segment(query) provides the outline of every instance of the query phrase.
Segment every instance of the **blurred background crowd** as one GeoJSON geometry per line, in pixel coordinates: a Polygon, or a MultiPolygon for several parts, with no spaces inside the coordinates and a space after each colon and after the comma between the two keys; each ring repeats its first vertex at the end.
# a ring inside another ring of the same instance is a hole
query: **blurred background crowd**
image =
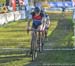
{"type": "MultiPolygon", "coordinates": [[[[66,8],[67,7],[71,7],[72,6],[71,0],[6,0],[0,0],[0,15],[2,13],[6,13],[12,11],[22,10],[26,9],[26,8],[29,4],[32,8],[35,4],[36,5],[38,6],[38,4],[40,8],[40,4],[39,4],[40,2],[43,6],[43,7],[46,6],[48,7],[49,1],[50,3],[49,8],[53,7],[52,6],[56,7],[55,10],[59,7],[59,10],[61,10],[60,7],[64,6],[60,3],[62,2],[65,3],[66,8]],[[28,1],[28,5],[27,2],[27,1],[28,1]],[[58,3],[55,3],[56,2],[58,3]],[[44,4],[45,5],[43,5],[43,4],[44,4]],[[57,5],[56,6],[56,4],[57,4],[57,5]],[[50,5],[51,5],[51,6],[50,7],[50,5]]],[[[72,8],[69,9],[71,10],[72,8]]],[[[52,10],[52,9],[51,8],[51,10],[52,10]]]]}

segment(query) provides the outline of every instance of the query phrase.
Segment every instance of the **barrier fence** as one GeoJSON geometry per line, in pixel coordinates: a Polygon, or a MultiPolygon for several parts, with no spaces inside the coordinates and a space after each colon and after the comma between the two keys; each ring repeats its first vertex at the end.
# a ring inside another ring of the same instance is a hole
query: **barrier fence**
{"type": "Polygon", "coordinates": [[[26,18],[25,13],[25,11],[23,10],[19,10],[21,11],[17,11],[8,13],[0,14],[0,25],[7,24],[8,22],[17,21],[15,20],[25,19],[26,18]]]}

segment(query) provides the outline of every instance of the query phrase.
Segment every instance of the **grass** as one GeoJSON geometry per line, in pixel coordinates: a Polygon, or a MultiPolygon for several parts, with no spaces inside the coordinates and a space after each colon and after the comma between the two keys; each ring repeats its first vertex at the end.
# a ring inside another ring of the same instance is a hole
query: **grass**
{"type": "MultiPolygon", "coordinates": [[[[21,20],[16,22],[11,22],[7,24],[0,27],[0,48],[30,48],[30,34],[27,34],[26,30],[25,32],[27,22],[25,20],[21,20]]],[[[64,20],[59,17],[56,18],[58,19],[52,20],[51,18],[51,25],[48,32],[48,40],[49,41],[45,42],[45,48],[58,48],[69,47],[66,43],[67,41],[71,39],[73,35],[72,21],[71,19],[73,18],[69,17],[65,17],[67,18],[66,22],[62,21],[64,20]],[[68,26],[65,28],[67,28],[65,32],[64,28],[65,30],[64,26],[68,26]],[[71,28],[68,27],[70,26],[71,28]]],[[[31,57],[26,56],[26,54],[25,50],[21,50],[15,49],[17,50],[13,49],[15,50],[10,49],[12,50],[4,50],[0,49],[0,66],[29,66],[33,63],[29,61],[31,61],[31,57]]],[[[75,51],[45,51],[47,52],[40,53],[38,58],[37,61],[38,62],[41,64],[46,63],[75,63],[74,61],[75,61],[74,57],[75,53],[75,51]]],[[[34,64],[31,66],[35,66],[34,64]]]]}
{"type": "MultiPolygon", "coordinates": [[[[55,51],[48,51],[48,52],[46,52],[46,54],[42,53],[39,55],[39,62],[40,62],[40,64],[53,64],[56,63],[57,64],[57,63],[60,63],[60,64],[66,64],[67,63],[67,64],[72,64],[72,63],[75,63],[75,51],[65,51],[65,50],[61,51],[58,50],[58,51],[55,50],[55,51]],[[41,56],[41,59],[40,56],[41,56]],[[42,56],[41,56],[42,55],[42,56]]],[[[42,65],[41,66],[42,66],[42,65]]]]}
{"type": "Polygon", "coordinates": [[[3,26],[3,27],[0,28],[0,46],[3,47],[1,46],[6,47],[4,46],[9,47],[15,47],[19,45],[20,44],[24,46],[22,47],[28,47],[30,43],[29,44],[30,39],[30,35],[27,34],[25,28],[26,30],[25,26],[26,28],[26,22],[22,21],[18,22],[16,22],[8,23],[8,24],[3,26]]]}
{"type": "Polygon", "coordinates": [[[61,20],[60,21],[54,21],[53,24],[51,24],[48,34],[49,37],[48,37],[48,40],[47,43],[45,44],[46,48],[73,48],[73,41],[72,41],[72,36],[73,36],[73,25],[72,25],[72,21],[70,22],[70,20],[69,21],[63,22],[61,20]],[[54,28],[52,29],[52,28],[54,28]],[[67,22],[68,22],[68,23],[67,22]],[[64,24],[65,23],[65,24],[64,24]],[[67,23],[67,24],[66,23],[67,23]],[[66,27],[65,27],[66,26],[66,27]]]}
{"type": "MultiPolygon", "coordinates": [[[[24,20],[20,20],[20,21],[8,23],[6,26],[6,24],[0,27],[0,48],[26,48],[30,48],[30,34],[27,34],[26,29],[25,31],[26,27],[26,23],[28,23],[24,20]]],[[[25,52],[27,51],[23,50],[17,50],[19,49],[13,50],[15,49],[11,50],[13,49],[9,50],[10,49],[6,50],[2,50],[0,49],[0,66],[17,66],[15,65],[21,66],[25,65],[29,63],[30,63],[31,59],[31,57],[27,57],[26,53],[25,52]]]]}
{"type": "MultiPolygon", "coordinates": [[[[56,19],[51,22],[51,26],[50,26],[49,30],[48,34],[49,32],[48,36],[49,36],[48,40],[45,44],[45,48],[50,49],[51,48],[55,48],[53,49],[57,48],[55,49],[60,48],[71,48],[72,50],[73,46],[73,41],[71,40],[73,35],[74,35],[73,32],[73,28],[72,17],[68,16],[63,18],[67,18],[65,19],[61,19],[61,18],[58,20],[56,19]]],[[[38,66],[43,66],[43,64],[58,64],[58,63],[61,64],[71,64],[75,63],[74,54],[75,56],[75,51],[73,50],[74,51],[70,50],[72,51],[68,50],[69,51],[63,50],[64,51],[60,50],[59,51],[57,50],[53,50],[51,51],[46,51],[42,53],[39,54],[38,60],[37,61],[41,64],[38,66]]],[[[56,66],[58,65],[54,65],[56,66]]],[[[69,66],[71,65],[67,65],[69,66]]]]}
{"type": "Polygon", "coordinates": [[[27,58],[26,56],[26,58],[23,56],[24,57],[20,56],[22,57],[18,56],[20,57],[14,57],[6,59],[6,58],[5,58],[0,61],[4,60],[5,61],[6,60],[6,62],[2,63],[0,63],[0,66],[23,66],[30,63],[29,60],[30,62],[30,58],[29,57],[27,58]]]}

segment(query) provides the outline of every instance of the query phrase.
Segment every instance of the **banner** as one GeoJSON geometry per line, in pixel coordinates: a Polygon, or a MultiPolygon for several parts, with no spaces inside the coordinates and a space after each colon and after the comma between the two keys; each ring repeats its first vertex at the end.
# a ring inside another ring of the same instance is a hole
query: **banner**
{"type": "Polygon", "coordinates": [[[55,7],[56,6],[55,2],[49,2],[49,4],[51,7],[55,7]]]}
{"type": "Polygon", "coordinates": [[[19,11],[15,11],[17,12],[14,12],[15,18],[15,20],[20,20],[21,18],[21,13],[19,11]]]}
{"type": "Polygon", "coordinates": [[[63,2],[57,2],[55,3],[57,7],[63,7],[63,5],[64,7],[63,2]]]}
{"type": "Polygon", "coordinates": [[[16,20],[25,19],[26,17],[26,15],[25,10],[20,10],[22,11],[17,11],[8,13],[0,14],[0,25],[7,24],[9,22],[11,22],[15,20],[16,22],[16,20]]]}
{"type": "Polygon", "coordinates": [[[11,12],[6,14],[7,16],[7,20],[8,22],[13,21],[14,21],[14,12],[11,12]],[[10,20],[9,18],[10,16],[10,20]]]}
{"type": "Polygon", "coordinates": [[[7,23],[6,17],[5,14],[0,14],[0,25],[2,25],[6,23],[7,23]]]}
{"type": "Polygon", "coordinates": [[[49,2],[49,5],[52,7],[72,7],[72,2],[49,2]]]}
{"type": "Polygon", "coordinates": [[[11,0],[12,6],[13,7],[13,11],[16,11],[16,0],[11,0]]]}

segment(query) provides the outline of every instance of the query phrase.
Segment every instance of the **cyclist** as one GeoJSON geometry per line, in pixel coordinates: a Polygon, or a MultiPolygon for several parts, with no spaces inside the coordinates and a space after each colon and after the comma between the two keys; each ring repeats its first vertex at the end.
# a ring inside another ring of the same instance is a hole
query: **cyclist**
{"type": "Polygon", "coordinates": [[[32,28],[36,29],[40,29],[40,27],[43,23],[43,19],[44,15],[38,7],[35,7],[33,12],[29,15],[28,20],[28,24],[27,29],[30,29],[30,24],[32,18],[32,28]]]}
{"type": "Polygon", "coordinates": [[[47,29],[48,29],[50,24],[50,20],[49,15],[45,13],[44,9],[41,9],[41,11],[44,15],[45,27],[47,29]]]}
{"type": "Polygon", "coordinates": [[[45,38],[47,38],[47,34],[50,24],[50,19],[48,15],[46,14],[44,14],[44,18],[45,28],[45,33],[44,34],[45,38]]]}
{"type": "MultiPolygon", "coordinates": [[[[38,7],[35,7],[33,13],[32,11],[30,15],[29,15],[27,28],[27,29],[29,33],[29,29],[31,29],[30,26],[31,18],[32,20],[32,29],[35,29],[42,30],[46,28],[42,26],[44,26],[43,21],[44,23],[43,19],[44,15],[38,7]]],[[[31,55],[32,53],[32,48],[30,53],[31,55]]],[[[34,32],[35,31],[32,31],[32,35],[34,32]]],[[[37,36],[37,38],[39,38],[38,35],[37,36]]],[[[38,34],[39,34],[38,32],[37,35],[38,34]]],[[[40,34],[41,34],[42,33],[40,33],[40,34]]]]}

